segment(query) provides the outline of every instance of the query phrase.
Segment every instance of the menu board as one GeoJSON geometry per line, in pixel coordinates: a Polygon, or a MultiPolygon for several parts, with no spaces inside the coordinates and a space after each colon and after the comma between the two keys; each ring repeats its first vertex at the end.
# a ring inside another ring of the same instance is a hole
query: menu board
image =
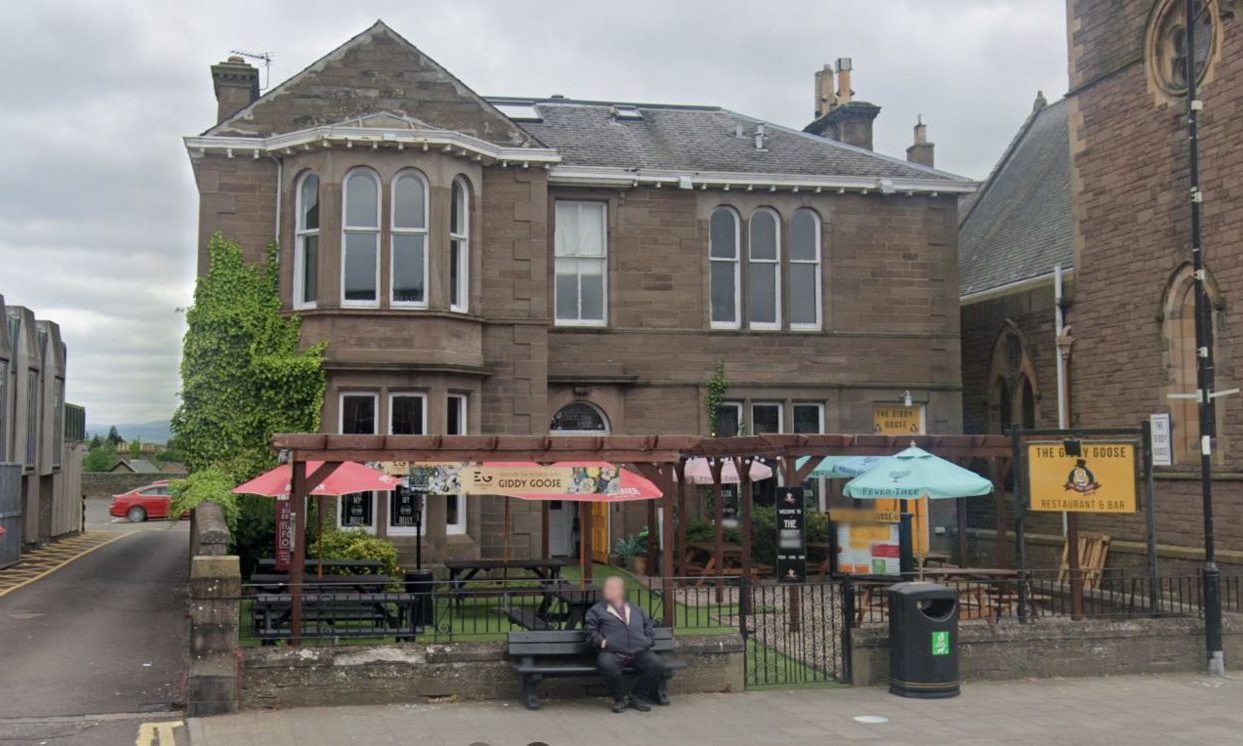
{"type": "Polygon", "coordinates": [[[782,487],[777,492],[776,502],[777,524],[777,542],[776,553],[778,578],[779,582],[797,583],[806,581],[806,549],[804,503],[804,491],[802,486],[796,487],[782,487]]]}
{"type": "Polygon", "coordinates": [[[868,522],[848,523],[841,522],[836,524],[836,533],[838,552],[837,567],[839,572],[845,574],[867,574],[896,575],[900,573],[899,523],[868,522]]]}

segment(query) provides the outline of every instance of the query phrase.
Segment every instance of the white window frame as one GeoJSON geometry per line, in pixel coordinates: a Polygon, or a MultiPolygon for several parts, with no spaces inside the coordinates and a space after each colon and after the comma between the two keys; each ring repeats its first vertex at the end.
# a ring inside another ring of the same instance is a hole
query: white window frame
{"type": "Polygon", "coordinates": [[[708,236],[708,253],[709,265],[707,309],[709,313],[710,329],[736,330],[741,328],[743,303],[741,295],[741,219],[739,213],[732,207],[721,205],[713,209],[709,217],[708,236]],[[713,262],[730,263],[733,267],[734,289],[734,320],[716,320],[713,316],[712,299],[712,275],[711,270],[713,262]],[[734,254],[732,258],[714,256],[712,250],[712,232],[711,227],[712,219],[719,210],[727,211],[733,220],[734,234],[734,254]]]}
{"type": "Polygon", "coordinates": [[[782,285],[781,216],[775,209],[768,207],[761,207],[752,212],[748,224],[747,265],[748,274],[747,327],[753,330],[780,330],[782,326],[782,285]],[[750,291],[755,279],[751,270],[754,265],[773,265],[774,322],[759,322],[751,320],[752,306],[750,299],[750,291]],[[774,257],[770,259],[756,259],[753,250],[754,227],[756,217],[762,214],[770,216],[773,222],[774,257]]]}
{"type": "MultiPolygon", "coordinates": [[[[373,405],[373,419],[375,423],[372,434],[378,431],[379,403],[379,394],[373,391],[343,390],[338,393],[338,433],[344,434],[344,400],[348,397],[360,397],[371,398],[373,405]]],[[[345,526],[341,519],[341,497],[335,501],[334,516],[335,523],[338,528],[350,530],[361,528],[365,532],[373,535],[377,533],[378,517],[377,493],[370,492],[372,524],[368,526],[345,526]]]]}
{"type": "MultiPolygon", "coordinates": [[[[458,207],[459,224],[456,231],[450,226],[450,234],[449,251],[456,254],[458,273],[456,287],[450,287],[450,311],[457,313],[468,313],[470,305],[470,230],[471,216],[470,212],[471,194],[469,184],[464,177],[458,176],[453,180],[450,193],[451,200],[455,198],[454,191],[460,189],[461,203],[458,207]],[[458,303],[452,303],[453,294],[456,290],[458,303]]],[[[449,281],[452,285],[452,261],[449,265],[449,281]]]]}
{"type": "Polygon", "coordinates": [[[390,392],[387,398],[388,402],[388,417],[387,430],[389,434],[397,434],[393,432],[393,406],[396,399],[403,398],[419,398],[422,402],[421,413],[420,434],[428,434],[428,396],[426,392],[422,391],[409,391],[402,390],[390,392]]]}
{"type": "MultiPolygon", "coordinates": [[[[816,210],[802,206],[794,212],[791,218],[791,225],[796,216],[805,211],[814,220],[814,240],[815,260],[796,259],[792,243],[788,252],[791,271],[796,264],[812,266],[814,271],[815,319],[813,323],[793,321],[793,312],[791,316],[790,329],[794,331],[820,331],[823,326],[823,297],[822,256],[822,222],[819,214],[816,210]]],[[[791,290],[790,297],[792,302],[795,296],[791,290]]],[[[792,242],[794,233],[791,228],[790,234],[792,242]]]]}
{"type": "MultiPolygon", "coordinates": [[[[447,535],[464,535],[467,531],[467,502],[464,494],[446,496],[446,502],[453,501],[456,506],[457,522],[448,522],[448,505],[446,505],[446,518],[445,529],[447,535]]],[[[469,394],[452,392],[447,395],[446,402],[447,407],[458,407],[459,432],[450,434],[465,435],[469,433],[469,394]]],[[[446,416],[446,432],[448,421],[446,416]]]]}
{"type": "Polygon", "coordinates": [[[393,178],[391,184],[390,248],[390,261],[389,304],[394,308],[424,309],[428,307],[428,297],[430,293],[429,274],[430,257],[429,242],[429,183],[424,174],[417,169],[409,168],[399,171],[393,178]],[[395,296],[397,258],[396,253],[396,240],[399,235],[423,236],[423,301],[398,301],[395,296]],[[397,193],[399,181],[405,178],[413,178],[421,184],[423,199],[423,227],[399,227],[397,223],[397,193]]]}
{"type": "MultiPolygon", "coordinates": [[[[318,289],[318,272],[317,276],[316,300],[307,301],[305,297],[306,273],[306,239],[320,237],[320,226],[308,230],[305,223],[305,209],[303,203],[303,188],[307,180],[311,178],[316,179],[316,204],[322,207],[320,200],[320,184],[318,175],[313,171],[307,171],[300,176],[295,185],[295,234],[292,305],[294,309],[312,309],[317,307],[318,289]]],[[[322,250],[322,241],[318,244],[316,264],[319,264],[319,254],[322,250]]]]}
{"type": "Polygon", "coordinates": [[[778,415],[778,425],[777,434],[784,433],[786,425],[785,420],[785,402],[780,400],[760,400],[750,402],[749,422],[749,431],[748,435],[756,435],[760,434],[755,427],[755,411],[757,407],[766,406],[776,407],[778,415]]]}
{"type": "Polygon", "coordinates": [[[341,212],[342,226],[340,249],[340,296],[342,308],[376,308],[380,307],[381,289],[381,267],[380,254],[381,220],[383,196],[383,185],[378,175],[370,168],[360,167],[349,170],[342,183],[341,200],[342,208],[341,212]],[[373,236],[373,247],[375,263],[375,277],[374,281],[375,299],[371,301],[346,300],[346,262],[348,238],[349,234],[368,234],[373,236]],[[374,226],[351,226],[347,224],[348,216],[348,188],[350,180],[358,175],[363,175],[372,180],[376,188],[376,217],[374,226]]]}
{"type": "Polygon", "coordinates": [[[556,200],[554,208],[553,305],[554,325],[568,327],[604,327],[608,326],[609,310],[609,283],[608,206],[607,202],[596,200],[556,200]],[[561,259],[576,261],[599,261],[602,267],[601,278],[601,319],[582,319],[582,272],[576,272],[578,287],[578,299],[577,318],[567,319],[558,317],[556,304],[557,261],[561,259]],[[601,213],[601,243],[602,251],[601,256],[573,254],[560,255],[555,250],[558,231],[556,224],[560,208],[573,206],[580,214],[584,208],[599,209],[601,213]]]}
{"type": "MultiPolygon", "coordinates": [[[[460,432],[454,433],[445,433],[452,435],[464,435],[469,433],[469,394],[465,393],[452,392],[447,395],[446,403],[448,408],[456,408],[457,412],[460,432]]],[[[448,429],[448,420],[446,416],[446,432],[448,429]]]]}

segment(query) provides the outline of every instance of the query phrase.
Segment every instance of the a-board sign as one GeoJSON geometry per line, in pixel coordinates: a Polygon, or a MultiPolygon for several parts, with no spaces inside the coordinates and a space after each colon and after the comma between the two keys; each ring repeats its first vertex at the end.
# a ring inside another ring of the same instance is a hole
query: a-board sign
{"type": "Polygon", "coordinates": [[[1083,440],[1079,442],[1080,453],[1076,456],[1067,454],[1064,442],[1029,442],[1026,447],[1028,487],[1030,509],[1034,511],[1132,513],[1137,510],[1137,447],[1134,442],[1083,440]]]}
{"type": "Polygon", "coordinates": [[[804,582],[806,578],[807,559],[805,529],[804,494],[803,486],[778,488],[776,496],[777,540],[776,553],[778,582],[796,583],[804,582]]]}
{"type": "Polygon", "coordinates": [[[923,405],[879,404],[873,404],[873,420],[874,432],[878,434],[903,435],[915,435],[924,433],[924,414],[923,405]]]}
{"type": "Polygon", "coordinates": [[[422,519],[425,493],[413,490],[405,486],[399,486],[391,493],[390,510],[392,514],[390,520],[392,526],[407,527],[417,527],[422,525],[422,519]]]}

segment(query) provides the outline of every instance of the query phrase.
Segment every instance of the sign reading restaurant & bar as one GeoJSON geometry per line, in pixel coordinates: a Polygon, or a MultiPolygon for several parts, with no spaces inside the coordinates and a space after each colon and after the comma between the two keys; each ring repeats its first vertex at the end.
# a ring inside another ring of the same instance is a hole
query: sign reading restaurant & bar
{"type": "Polygon", "coordinates": [[[1063,442],[1031,442],[1027,444],[1027,466],[1030,509],[1034,511],[1132,513],[1137,511],[1137,448],[1135,443],[1122,441],[1079,441],[1080,454],[1068,455],[1063,442]]]}

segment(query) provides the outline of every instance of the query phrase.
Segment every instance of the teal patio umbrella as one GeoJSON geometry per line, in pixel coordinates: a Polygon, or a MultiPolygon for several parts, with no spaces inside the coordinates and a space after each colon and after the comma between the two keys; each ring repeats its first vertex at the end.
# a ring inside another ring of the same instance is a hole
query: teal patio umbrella
{"type": "Polygon", "coordinates": [[[991,481],[973,472],[912,445],[894,456],[882,459],[844,485],[842,494],[855,499],[876,499],[893,498],[905,500],[926,497],[930,499],[948,499],[989,495],[994,489],[991,481]]]}
{"type": "MultiPolygon", "coordinates": [[[[873,466],[887,458],[879,456],[827,456],[822,458],[808,475],[809,478],[848,479],[861,475],[873,466]]],[[[797,468],[801,468],[814,457],[800,457],[796,463],[797,468]]]]}

